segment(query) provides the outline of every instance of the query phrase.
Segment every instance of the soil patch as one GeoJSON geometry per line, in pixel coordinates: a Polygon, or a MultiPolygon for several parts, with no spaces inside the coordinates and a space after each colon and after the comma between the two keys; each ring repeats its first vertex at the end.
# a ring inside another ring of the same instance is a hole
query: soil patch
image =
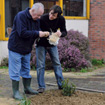
{"type": "Polygon", "coordinates": [[[62,95],[62,91],[60,90],[51,90],[47,91],[41,94],[35,96],[31,98],[30,98],[32,105],[105,105],[105,94],[100,93],[86,92],[80,91],[76,91],[75,94],[74,94],[71,96],[64,96],[62,95]]]}
{"type": "MultiPolygon", "coordinates": [[[[46,71],[45,74],[45,83],[55,84],[56,84],[56,86],[48,85],[46,84],[46,91],[45,93],[33,96],[32,97],[34,98],[31,98],[32,102],[32,105],[105,105],[105,94],[97,93],[91,93],[78,91],[72,96],[71,97],[63,96],[58,89],[56,82],[55,76],[53,71],[46,71]],[[54,89],[56,90],[51,90],[54,89]]],[[[93,89],[101,91],[105,91],[105,67],[103,67],[103,68],[95,70],[96,71],[85,73],[78,73],[80,72],[73,73],[71,72],[63,73],[65,79],[68,78],[69,78],[70,82],[74,83],[76,86],[77,87],[85,88],[89,89],[93,89]]],[[[8,69],[0,69],[0,105],[17,105],[21,102],[13,99],[12,94],[12,83],[9,77],[8,73],[8,69]]],[[[32,76],[32,80],[31,87],[35,90],[39,89],[38,88],[37,79],[37,75],[36,71],[31,71],[30,73],[32,76]]],[[[22,95],[24,90],[22,80],[20,77],[19,90],[22,95]]],[[[31,96],[29,95],[30,96],[25,96],[28,98],[31,96]]]]}

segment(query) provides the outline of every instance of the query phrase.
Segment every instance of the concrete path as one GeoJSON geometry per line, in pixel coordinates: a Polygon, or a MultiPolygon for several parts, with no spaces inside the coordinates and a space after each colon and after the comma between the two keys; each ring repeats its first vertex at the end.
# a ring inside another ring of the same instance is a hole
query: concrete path
{"type": "MultiPolygon", "coordinates": [[[[79,72],[73,73],[71,72],[63,73],[65,79],[68,78],[69,78],[70,82],[74,83],[77,87],[85,88],[90,89],[102,91],[105,91],[105,67],[103,67],[103,68],[95,70],[96,71],[85,73],[77,73],[79,72]]],[[[2,69],[0,69],[0,105],[16,105],[20,102],[15,100],[12,97],[12,91],[11,86],[12,86],[11,82],[12,83],[10,79],[8,74],[8,70],[2,69]]],[[[46,90],[52,89],[56,89],[58,88],[56,84],[56,82],[55,76],[53,72],[54,71],[46,71],[45,74],[46,90]],[[56,85],[47,85],[49,84],[54,84],[56,85]]],[[[38,88],[36,76],[36,71],[31,71],[32,79],[32,84],[31,84],[33,89],[37,90],[38,88]]],[[[22,95],[23,93],[23,87],[22,80],[20,80],[20,91],[22,95]]]]}

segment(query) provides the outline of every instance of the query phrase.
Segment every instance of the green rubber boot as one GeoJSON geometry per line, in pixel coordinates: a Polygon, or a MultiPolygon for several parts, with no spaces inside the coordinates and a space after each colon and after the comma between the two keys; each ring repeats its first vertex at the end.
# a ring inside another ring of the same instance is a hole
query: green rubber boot
{"type": "Polygon", "coordinates": [[[20,95],[19,90],[19,81],[13,80],[12,81],[12,86],[13,94],[13,98],[17,100],[22,100],[24,98],[20,95]]]}
{"type": "Polygon", "coordinates": [[[33,94],[38,94],[38,91],[34,91],[30,86],[31,82],[31,78],[22,78],[24,87],[24,91],[26,94],[30,94],[35,95],[33,94]]]}

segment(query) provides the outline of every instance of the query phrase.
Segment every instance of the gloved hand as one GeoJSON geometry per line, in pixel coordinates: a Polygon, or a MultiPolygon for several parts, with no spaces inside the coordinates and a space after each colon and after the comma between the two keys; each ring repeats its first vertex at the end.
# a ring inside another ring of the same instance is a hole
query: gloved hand
{"type": "Polygon", "coordinates": [[[56,33],[52,33],[49,37],[48,39],[50,44],[55,45],[57,45],[60,38],[59,37],[56,33]]]}

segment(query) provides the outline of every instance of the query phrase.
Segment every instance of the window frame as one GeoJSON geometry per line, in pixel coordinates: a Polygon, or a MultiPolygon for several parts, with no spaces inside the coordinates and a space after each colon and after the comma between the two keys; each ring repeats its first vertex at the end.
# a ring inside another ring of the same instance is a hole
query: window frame
{"type": "MultiPolygon", "coordinates": [[[[66,20],[67,19],[78,19],[83,20],[91,18],[90,17],[90,0],[87,0],[86,3],[86,7],[87,5],[86,10],[86,17],[76,16],[64,16],[66,20]]],[[[59,0],[59,4],[63,11],[63,0],[59,0]]]]}
{"type": "MultiPolygon", "coordinates": [[[[0,3],[0,16],[1,14],[0,23],[0,41],[8,41],[9,37],[5,37],[5,0],[1,0],[0,3]]],[[[34,0],[29,0],[29,5],[31,8],[34,2],[34,0]]]]}

